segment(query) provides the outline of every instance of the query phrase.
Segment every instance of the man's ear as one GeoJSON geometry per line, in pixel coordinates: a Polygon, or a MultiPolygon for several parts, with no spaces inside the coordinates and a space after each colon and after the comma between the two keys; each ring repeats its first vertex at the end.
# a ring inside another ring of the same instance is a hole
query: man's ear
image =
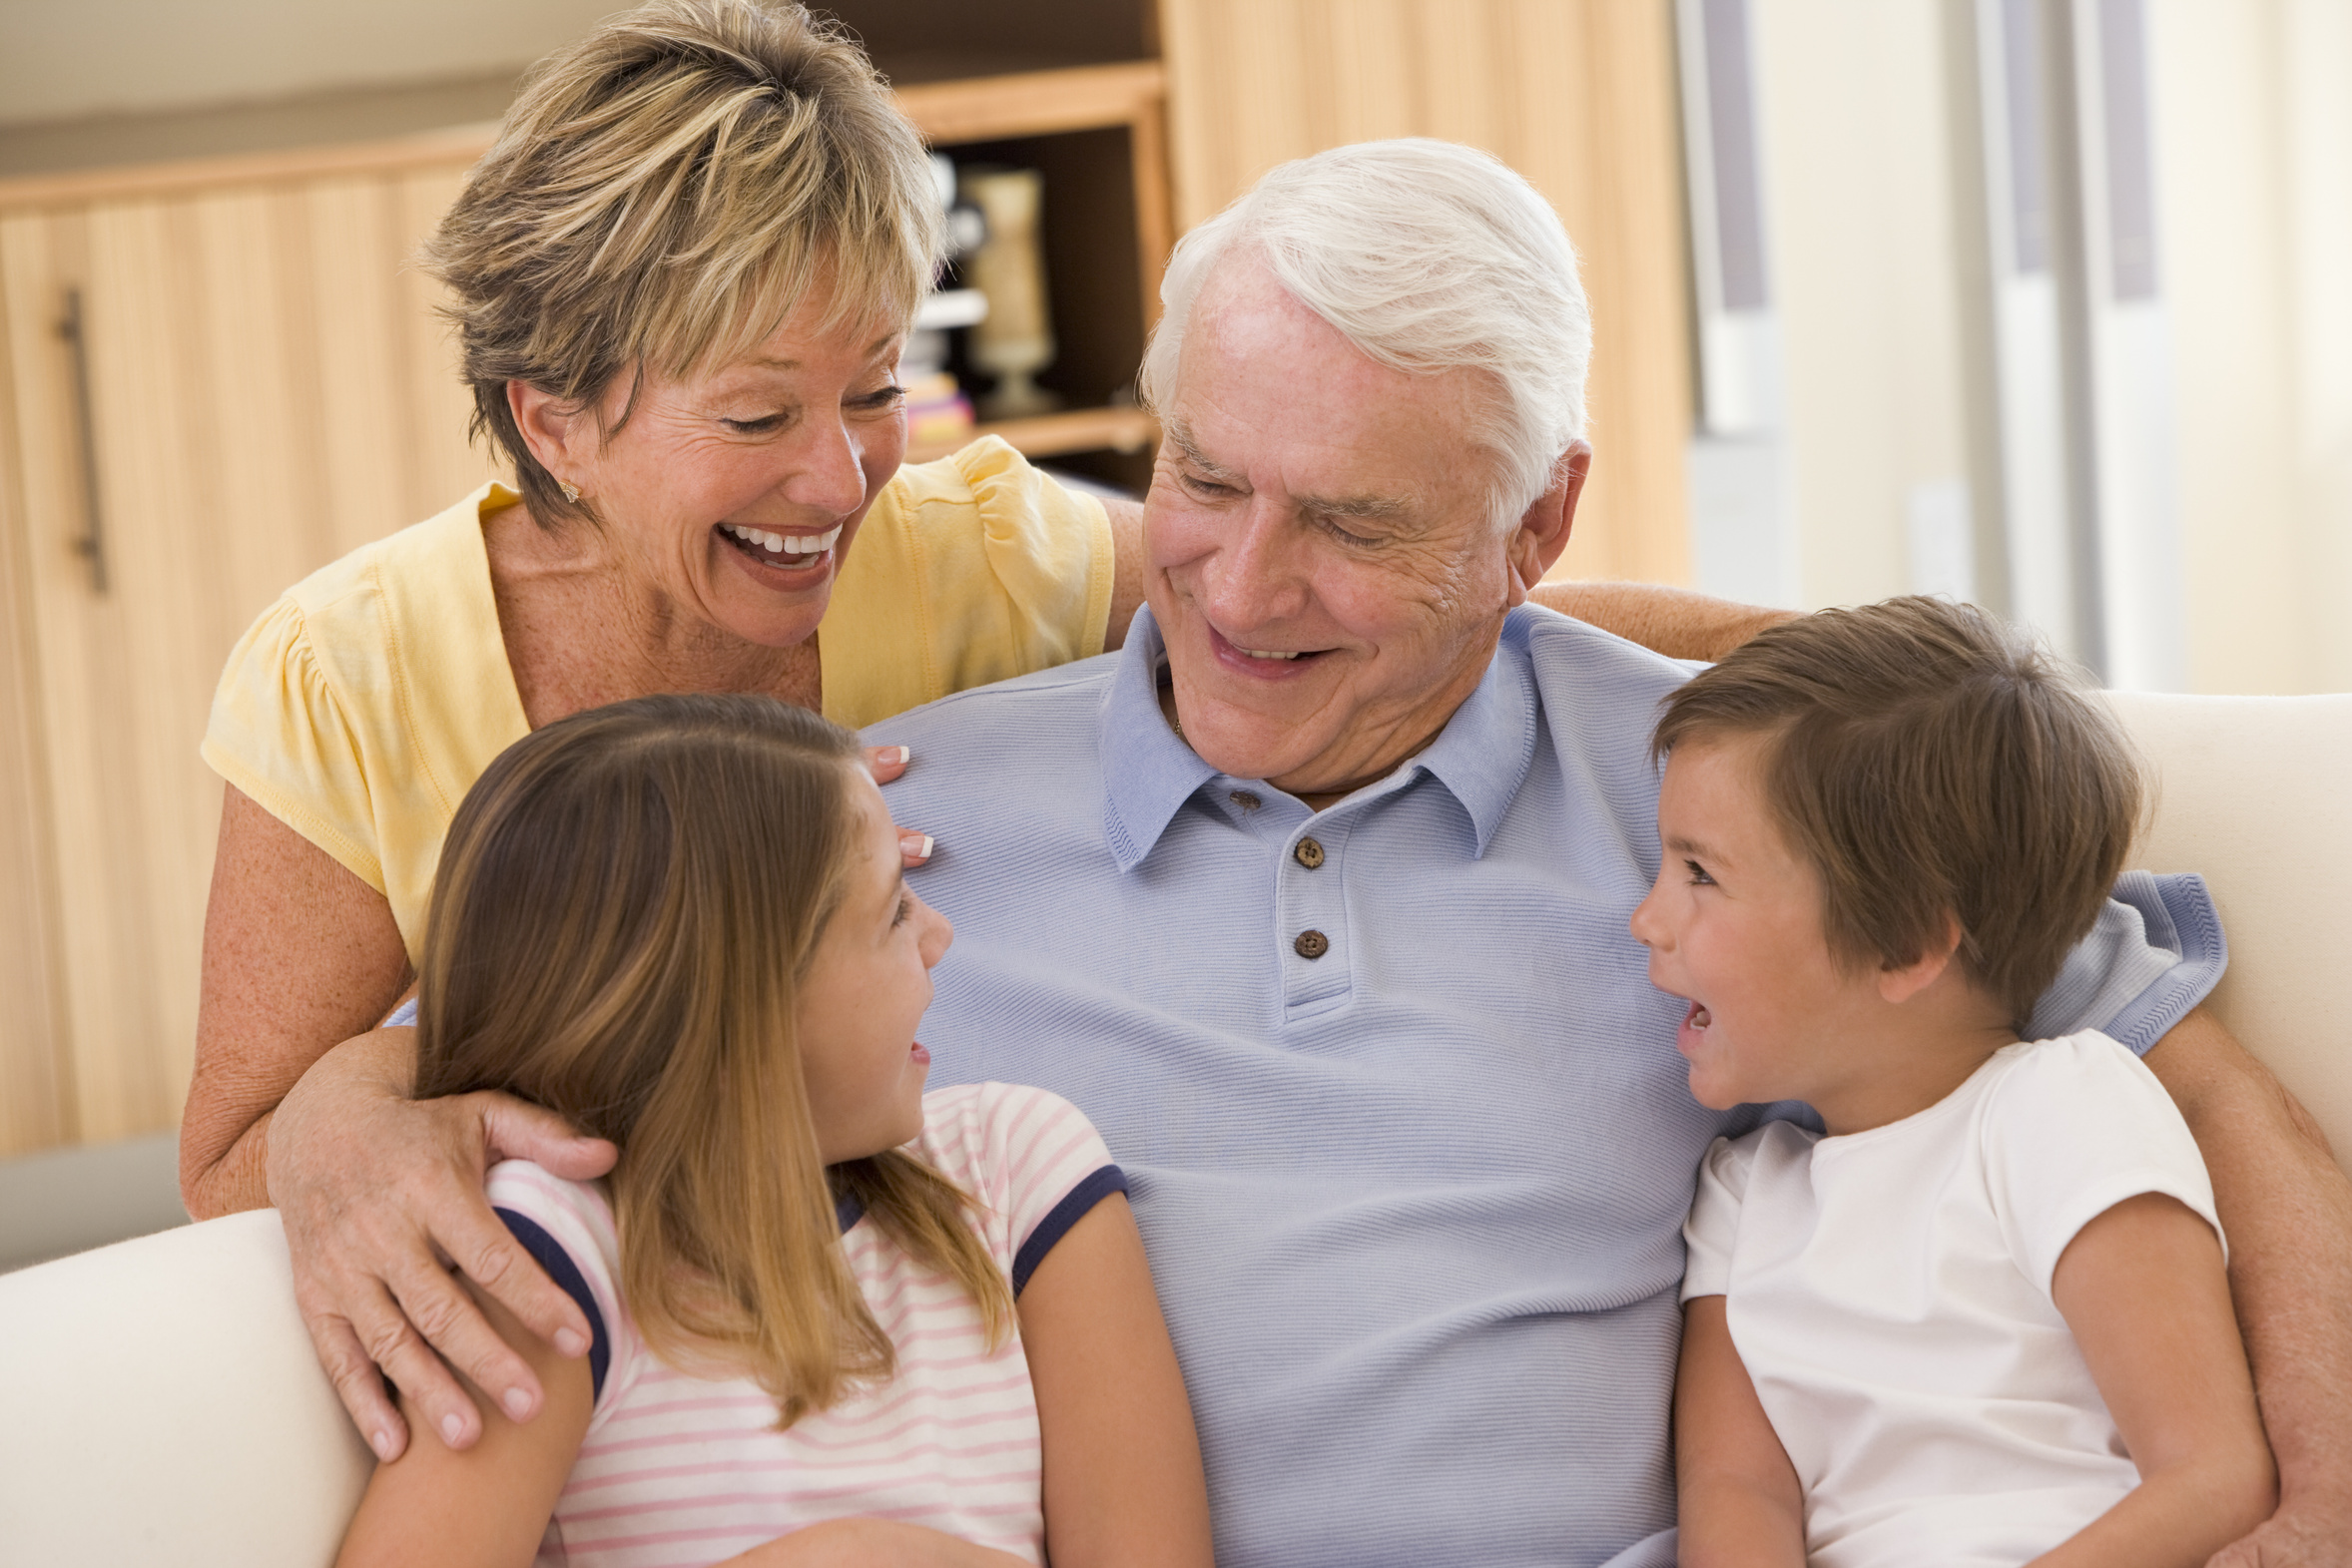
{"type": "Polygon", "coordinates": [[[1955,959],[1962,934],[1957,918],[1947,912],[1941,933],[1909,965],[1885,966],[1879,971],[1878,988],[1883,1000],[1900,1005],[1934,985],[1950,969],[1955,959]]]}
{"type": "Polygon", "coordinates": [[[1507,604],[1513,607],[1525,601],[1527,594],[1559,558],[1570,537],[1575,509],[1589,468],[1591,453],[1588,444],[1578,440],[1560,457],[1553,470],[1554,482],[1521,516],[1505,548],[1512,579],[1507,604]]]}
{"type": "Polygon", "coordinates": [[[590,411],[519,379],[508,379],[505,390],[511,414],[533,458],[560,483],[569,483],[586,490],[586,469],[596,443],[597,425],[590,411]]]}

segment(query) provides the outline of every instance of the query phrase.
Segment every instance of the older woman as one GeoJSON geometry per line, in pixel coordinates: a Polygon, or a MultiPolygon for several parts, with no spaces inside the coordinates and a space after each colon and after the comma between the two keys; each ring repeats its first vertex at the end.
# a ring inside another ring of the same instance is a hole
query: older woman
{"type": "MultiPolygon", "coordinates": [[[[427,251],[427,265],[449,285],[476,420],[518,476],[318,572],[266,612],[231,658],[204,750],[228,784],[208,927],[197,1067],[182,1131],[183,1192],[200,1216],[268,1204],[274,1188],[320,1188],[330,1202],[286,1205],[296,1254],[313,1259],[345,1196],[473,1178],[485,1143],[565,1164],[524,1108],[478,1102],[404,1108],[405,1032],[356,1040],[407,986],[434,866],[453,808],[490,759],[530,730],[585,708],[655,692],[769,693],[857,726],[953,690],[1099,652],[1122,631],[1138,593],[1117,581],[1112,526],[1101,505],[1046,482],[1000,442],[982,441],[947,462],[906,469],[896,354],[938,257],[936,198],[920,142],[857,48],[793,8],[733,0],[666,0],[620,19],[541,64],[427,251]],[[323,1135],[305,1147],[280,1105],[299,1082],[323,1135]]],[[[364,1431],[396,1430],[360,1340],[439,1416],[467,1403],[418,1342],[395,1354],[399,1312],[439,1322],[447,1280],[409,1278],[322,1322],[316,1274],[303,1284],[325,1357],[364,1431]]],[[[479,1267],[504,1241],[460,1226],[434,1233],[440,1248],[479,1267]]],[[[514,1303],[543,1331],[579,1326],[556,1297],[514,1303]]],[[[514,1370],[449,1346],[483,1387],[508,1388],[514,1370]]]]}
{"type": "MultiPolygon", "coordinates": [[[[366,1032],[408,983],[433,869],[454,806],[490,759],[530,730],[589,707],[656,692],[768,693],[858,726],[949,692],[1117,647],[1142,589],[1134,520],[1048,482],[1000,442],[984,441],[941,463],[905,469],[896,352],[937,257],[935,202],[917,138],[856,48],[791,8],[744,0],[659,0],[541,63],[429,249],[428,264],[449,285],[477,422],[517,475],[296,585],[252,628],[224,676],[204,754],[228,783],[207,936],[197,1066],[182,1130],[183,1193],[200,1216],[277,1202],[285,1213],[305,1317],[347,1408],[386,1458],[406,1441],[375,1368],[386,1370],[454,1446],[472,1441],[480,1418],[432,1347],[516,1416],[537,1408],[539,1386],[440,1266],[450,1260],[545,1340],[585,1348],[585,1318],[524,1259],[479,1196],[486,1159],[524,1155],[567,1177],[598,1175],[611,1156],[529,1107],[491,1095],[412,1104],[409,1030],[366,1032]]],[[[1683,609],[1667,597],[1551,597],[1656,641],[1683,609]]]]}

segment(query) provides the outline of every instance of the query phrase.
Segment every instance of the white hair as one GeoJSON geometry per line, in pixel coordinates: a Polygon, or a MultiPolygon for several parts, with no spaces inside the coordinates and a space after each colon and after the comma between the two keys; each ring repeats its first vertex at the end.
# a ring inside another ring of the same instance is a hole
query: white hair
{"type": "Polygon", "coordinates": [[[1555,212],[1526,181],[1493,156],[1463,146],[1419,137],[1340,147],[1274,168],[1249,192],[1177,244],[1162,281],[1163,314],[1147,348],[1139,379],[1144,403],[1163,412],[1170,405],[1191,309],[1218,263],[1238,249],[1260,259],[1287,291],[1375,361],[1412,374],[1470,368],[1486,371],[1492,391],[1470,435],[1497,458],[1492,503],[1499,518],[1514,520],[1553,484],[1560,459],[1585,430],[1584,387],[1590,352],[1590,318],[1573,248],[1555,212]]]}

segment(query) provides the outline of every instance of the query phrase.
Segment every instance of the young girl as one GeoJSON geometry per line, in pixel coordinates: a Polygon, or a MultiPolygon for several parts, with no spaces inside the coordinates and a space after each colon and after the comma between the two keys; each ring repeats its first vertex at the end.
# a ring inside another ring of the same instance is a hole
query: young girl
{"type": "Polygon", "coordinates": [[[1205,1490],[1191,1415],[1117,1169],[1082,1116],[1049,1093],[994,1084],[922,1094],[928,1054],[913,1038],[950,928],[903,885],[896,833],[849,734],[804,711],[761,698],[657,697],[581,714],[530,735],[493,763],[457,811],[440,862],[420,971],[418,1097],[500,1088],[534,1099],[621,1150],[606,1184],[568,1184],[520,1161],[493,1168],[488,1192],[508,1225],[590,1316],[594,1344],[586,1359],[557,1357],[484,1295],[482,1309],[531,1358],[547,1401],[527,1424],[487,1411],[484,1436],[463,1453],[426,1439],[375,1473],[343,1543],[342,1564],[1185,1564],[1210,1562],[1205,1490]]]}
{"type": "Polygon", "coordinates": [[[2166,1093],[2136,1056],[2098,1032],[2023,1044],[2029,1017],[2120,871],[2140,809],[2136,766],[2104,708],[1979,611],[1916,598],[1811,617],[1764,634],[1672,695],[1653,743],[1667,761],[1659,807],[1662,872],[1631,922],[1658,986],[1691,1002],[1679,1039],[1696,1099],[1713,1108],[1802,1100],[1819,1113],[1826,1137],[1779,1120],[1709,1150],[1690,1220],[1675,1422],[1683,1566],[2197,1565],[2268,1516],[2275,1481],[2234,1319],[2210,1188],[2195,1145],[2166,1093]]]}

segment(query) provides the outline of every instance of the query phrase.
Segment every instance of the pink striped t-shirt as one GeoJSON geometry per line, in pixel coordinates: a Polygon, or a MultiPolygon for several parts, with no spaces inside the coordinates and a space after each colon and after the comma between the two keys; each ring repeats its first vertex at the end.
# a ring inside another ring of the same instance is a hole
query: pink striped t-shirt
{"type": "MultiPolygon", "coordinates": [[[[1017,1334],[989,1352],[973,1303],[952,1280],[917,1265],[870,1226],[847,1215],[843,1246],[871,1308],[898,1351],[895,1378],[775,1432],[776,1403],[750,1379],[717,1380],[680,1373],[651,1354],[618,1297],[618,1246],[611,1205],[596,1185],[566,1182],[519,1160],[492,1168],[488,1195],[509,1225],[596,1319],[598,1390],[591,1422],[536,1562],[602,1568],[681,1568],[712,1563],[824,1519],[866,1517],[912,1522],[1043,1563],[1040,1438],[1027,1361],[1017,1334]]],[[[989,1083],[926,1094],[925,1129],[912,1148],[982,1203],[982,1240],[1018,1292],[1052,1244],[1123,1180],[1094,1129],[1072,1105],[1043,1090],[989,1083]]]]}

